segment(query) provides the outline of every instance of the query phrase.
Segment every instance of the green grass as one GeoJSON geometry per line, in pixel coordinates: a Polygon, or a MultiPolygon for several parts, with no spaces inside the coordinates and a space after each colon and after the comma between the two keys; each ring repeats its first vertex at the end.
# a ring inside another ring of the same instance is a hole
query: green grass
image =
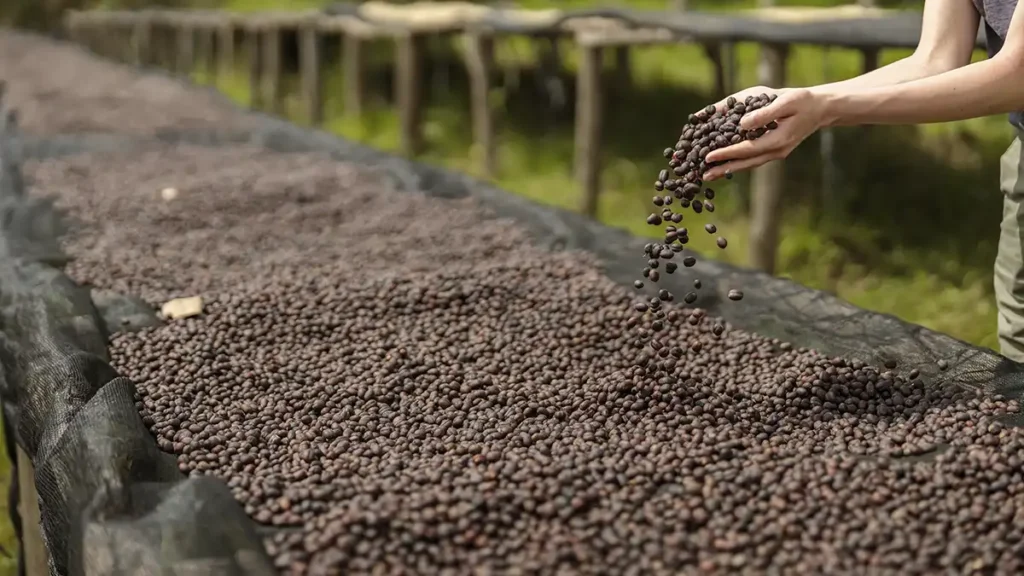
{"type": "MultiPolygon", "coordinates": [[[[831,293],[867,309],[888,313],[982,346],[996,347],[996,313],[991,286],[991,266],[995,253],[1001,202],[998,186],[998,158],[1010,141],[1011,131],[1004,117],[918,127],[882,127],[835,130],[834,179],[826,194],[818,136],[808,139],[786,163],[787,217],[779,249],[779,275],[831,293]]],[[[649,183],[664,163],[659,151],[674,141],[684,115],[712,100],[712,66],[698,46],[676,45],[633,49],[631,89],[610,91],[605,115],[603,189],[598,215],[603,222],[642,235],[651,234],[642,219],[649,210],[649,183]]],[[[499,124],[499,186],[543,203],[573,209],[579,205],[578,190],[572,178],[574,53],[570,43],[564,44],[567,109],[551,111],[538,89],[537,48],[527,39],[513,38],[499,41],[497,58],[504,73],[492,95],[503,112],[499,124]]],[[[473,173],[466,81],[456,48],[434,43],[431,62],[449,61],[449,85],[431,84],[424,126],[427,148],[420,160],[473,173]]],[[[369,109],[359,121],[345,120],[340,100],[344,79],[334,71],[325,77],[326,129],[377,148],[394,151],[398,148],[397,122],[390,96],[390,47],[385,43],[372,47],[369,109]]],[[[720,186],[716,221],[731,243],[726,252],[713,247],[712,238],[695,235],[695,248],[711,257],[746,265],[747,241],[746,189],[743,176],[720,186]]],[[[860,71],[860,55],[855,51],[795,46],[786,71],[790,85],[807,85],[851,77],[860,71]]],[[[737,47],[738,83],[742,87],[756,82],[757,45],[741,44],[737,47]]],[[[239,103],[248,103],[248,80],[241,74],[217,80],[217,88],[239,103]]],[[[304,117],[297,95],[297,78],[287,77],[286,116],[299,121],[304,117]]],[[[883,51],[883,64],[905,56],[909,50],[883,51]]],[[[335,47],[329,49],[326,70],[337,71],[335,47]]]]}
{"type": "MultiPolygon", "coordinates": [[[[17,562],[18,542],[10,518],[7,501],[7,490],[11,481],[11,469],[9,459],[5,455],[0,458],[0,485],[3,489],[3,496],[0,500],[0,576],[15,576],[17,572],[17,562]]],[[[0,425],[0,445],[4,443],[3,428],[0,425]]]]}

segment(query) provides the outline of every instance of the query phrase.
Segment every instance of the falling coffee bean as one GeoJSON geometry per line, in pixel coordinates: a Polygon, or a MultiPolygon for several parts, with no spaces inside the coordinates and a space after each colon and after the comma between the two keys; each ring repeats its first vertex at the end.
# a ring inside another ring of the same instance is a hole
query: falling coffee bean
{"type": "Polygon", "coordinates": [[[731,289],[728,293],[728,299],[735,301],[741,301],[744,295],[743,292],[737,289],[731,289]]]}
{"type": "Polygon", "coordinates": [[[726,238],[722,237],[718,237],[716,241],[717,246],[721,249],[725,249],[728,245],[728,242],[726,238]]]}

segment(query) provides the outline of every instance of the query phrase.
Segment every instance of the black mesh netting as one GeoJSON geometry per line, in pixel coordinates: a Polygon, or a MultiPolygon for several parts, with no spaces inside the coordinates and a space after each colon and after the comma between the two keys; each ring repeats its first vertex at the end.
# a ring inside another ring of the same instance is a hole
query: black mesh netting
{"type": "MultiPolygon", "coordinates": [[[[179,473],[172,456],[160,452],[136,411],[133,383],[118,376],[107,361],[106,341],[110,326],[135,326],[153,322],[152,313],[135,299],[110,293],[91,294],[61,273],[64,260],[59,248],[60,219],[48,202],[27,196],[19,170],[22,157],[43,158],[88,151],[136,148],[144,138],[78,135],[36,140],[18,137],[13,122],[4,114],[0,127],[0,357],[5,426],[34,463],[51,574],[193,574],[256,575],[273,573],[256,528],[220,481],[207,478],[187,479],[179,473]]],[[[1020,366],[996,354],[890,317],[860,310],[833,297],[786,281],[704,260],[696,268],[705,285],[703,307],[736,326],[826,352],[879,364],[897,358],[903,367],[916,366],[933,379],[1020,397],[1024,376],[1020,366]],[[724,299],[730,288],[744,289],[747,297],[739,303],[724,299]],[[951,367],[940,373],[935,363],[944,358],[951,367]]],[[[448,198],[474,195],[498,216],[516,219],[542,244],[553,250],[580,248],[599,256],[609,277],[627,286],[634,279],[637,258],[645,241],[574,214],[542,206],[455,173],[411,162],[269,117],[253,114],[257,129],[230,137],[196,133],[165,133],[156,140],[208,145],[247,143],[278,151],[322,151],[338,158],[383,168],[399,190],[448,198]]],[[[682,290],[681,279],[667,278],[665,288],[682,290]]]]}

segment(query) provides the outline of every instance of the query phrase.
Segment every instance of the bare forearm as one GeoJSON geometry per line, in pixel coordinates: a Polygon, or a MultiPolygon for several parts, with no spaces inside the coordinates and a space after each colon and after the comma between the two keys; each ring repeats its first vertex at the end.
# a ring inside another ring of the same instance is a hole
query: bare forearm
{"type": "Polygon", "coordinates": [[[841,81],[821,85],[816,87],[823,90],[840,92],[846,90],[856,90],[893,85],[920,79],[948,70],[940,65],[927,62],[924,58],[915,54],[856,77],[841,81]]]}
{"type": "Polygon", "coordinates": [[[859,89],[837,89],[824,86],[811,89],[821,95],[825,102],[827,123],[831,125],[882,124],[916,124],[954,121],[1009,112],[1024,109],[1024,69],[1019,58],[1001,54],[1000,56],[930,77],[888,86],[859,89]]]}

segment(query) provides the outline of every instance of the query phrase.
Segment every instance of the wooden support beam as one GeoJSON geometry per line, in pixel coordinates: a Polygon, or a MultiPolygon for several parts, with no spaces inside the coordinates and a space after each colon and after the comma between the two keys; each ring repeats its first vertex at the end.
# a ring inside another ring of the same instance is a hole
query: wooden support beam
{"type": "Polygon", "coordinates": [[[259,110],[263,108],[262,74],[263,74],[263,50],[260,31],[254,29],[250,29],[246,31],[245,39],[247,56],[249,71],[250,108],[254,110],[259,110]]]}
{"type": "Polygon", "coordinates": [[[191,25],[183,24],[176,29],[177,51],[175,65],[175,72],[181,75],[189,75],[193,69],[195,57],[195,32],[191,25]]]}
{"type": "Polygon", "coordinates": [[[234,24],[230,22],[226,22],[219,27],[217,31],[217,53],[218,57],[217,70],[218,76],[227,77],[233,74],[236,59],[235,50],[235,29],[234,24]]]}
{"type": "Polygon", "coordinates": [[[736,84],[737,80],[736,78],[737,74],[736,45],[732,42],[724,42],[720,44],[720,50],[722,65],[723,88],[726,95],[730,95],[738,91],[736,84]]]}
{"type": "Polygon", "coordinates": [[[215,52],[215,31],[211,28],[207,26],[201,26],[196,30],[197,44],[198,62],[204,73],[212,75],[216,67],[215,52]]]}
{"type": "Polygon", "coordinates": [[[263,29],[262,46],[262,77],[263,105],[271,112],[279,115],[284,113],[284,103],[282,85],[282,68],[281,31],[277,25],[269,25],[263,29]]]}
{"type": "Polygon", "coordinates": [[[314,21],[300,27],[300,56],[302,91],[306,109],[307,119],[312,126],[320,126],[323,121],[323,96],[321,72],[322,60],[322,50],[321,37],[318,29],[314,21]]]}
{"type": "Polygon", "coordinates": [[[494,130],[494,112],[490,99],[490,92],[494,63],[494,39],[491,35],[479,33],[468,33],[464,35],[465,43],[466,64],[470,82],[472,123],[474,139],[473,143],[474,149],[472,154],[477,160],[480,172],[488,178],[493,178],[496,173],[496,144],[494,130]]]}
{"type": "Polygon", "coordinates": [[[880,53],[880,49],[876,47],[871,48],[864,48],[861,50],[862,58],[862,67],[863,73],[867,73],[877,69],[879,67],[880,53]]]}
{"type": "Polygon", "coordinates": [[[41,518],[33,465],[29,457],[19,445],[16,450],[19,497],[19,513],[22,521],[21,532],[25,568],[24,575],[29,576],[46,576],[49,572],[47,551],[43,540],[41,518]]]}
{"type": "Polygon", "coordinates": [[[614,91],[617,96],[622,96],[628,93],[632,87],[632,70],[630,54],[631,46],[627,45],[614,47],[615,68],[614,81],[615,90],[614,91]]]}
{"type": "Polygon", "coordinates": [[[704,44],[704,51],[713,64],[714,72],[715,98],[722,99],[729,95],[729,90],[726,77],[725,64],[722,47],[720,43],[715,42],[704,44]]]}
{"type": "MultiPolygon", "coordinates": [[[[749,258],[753,267],[770,274],[774,274],[782,214],[782,199],[784,180],[784,164],[780,161],[774,161],[754,170],[752,176],[752,192],[749,258]]],[[[773,87],[782,87],[785,82],[785,68],[788,49],[785,45],[762,44],[759,70],[759,80],[762,85],[773,87]]]]}
{"type": "Polygon", "coordinates": [[[575,166],[576,178],[582,193],[581,211],[587,216],[596,217],[600,191],[600,175],[602,166],[600,160],[600,147],[602,112],[602,92],[601,87],[602,47],[581,45],[577,81],[577,99],[575,115],[575,166]]]}
{"type": "Polygon", "coordinates": [[[364,40],[354,33],[344,33],[342,37],[342,70],[344,86],[343,105],[344,115],[351,118],[360,118],[364,111],[365,88],[363,48],[364,40]]]}
{"type": "Polygon", "coordinates": [[[132,61],[135,66],[145,66],[149,64],[152,58],[151,51],[152,25],[149,19],[141,16],[134,24],[132,30],[132,61]]]}
{"type": "Polygon", "coordinates": [[[408,33],[396,37],[397,61],[395,71],[396,100],[400,121],[401,152],[407,156],[415,156],[422,151],[423,141],[422,137],[423,71],[423,35],[408,33]]]}

